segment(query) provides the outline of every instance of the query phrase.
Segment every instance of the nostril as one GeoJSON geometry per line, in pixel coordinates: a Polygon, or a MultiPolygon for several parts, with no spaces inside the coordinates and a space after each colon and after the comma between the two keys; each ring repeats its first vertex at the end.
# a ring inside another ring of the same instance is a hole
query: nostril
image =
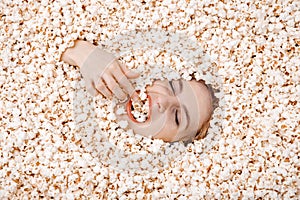
{"type": "Polygon", "coordinates": [[[164,108],[162,105],[162,103],[161,105],[158,101],[157,103],[159,112],[164,112],[165,109],[164,108]]]}

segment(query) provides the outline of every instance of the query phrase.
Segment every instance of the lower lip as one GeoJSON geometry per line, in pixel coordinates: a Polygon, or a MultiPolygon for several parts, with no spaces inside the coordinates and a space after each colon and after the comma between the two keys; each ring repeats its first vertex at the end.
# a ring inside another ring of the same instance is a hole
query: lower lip
{"type": "Polygon", "coordinates": [[[131,110],[132,100],[130,99],[127,104],[126,108],[127,114],[132,121],[136,123],[144,123],[150,120],[151,112],[151,99],[149,95],[147,95],[147,96],[149,103],[149,111],[147,120],[144,122],[138,122],[133,116],[131,112],[131,110]]]}

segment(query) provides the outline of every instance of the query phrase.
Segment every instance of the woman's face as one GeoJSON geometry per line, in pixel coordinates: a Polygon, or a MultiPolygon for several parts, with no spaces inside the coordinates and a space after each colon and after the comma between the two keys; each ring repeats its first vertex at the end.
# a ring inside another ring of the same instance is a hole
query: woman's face
{"type": "Polygon", "coordinates": [[[132,118],[130,111],[131,101],[128,101],[122,104],[127,108],[127,113],[117,116],[119,120],[127,120],[129,124],[129,128],[133,129],[134,133],[163,140],[169,142],[192,139],[196,133],[204,124],[210,118],[212,110],[212,102],[211,95],[205,84],[203,82],[192,80],[193,81],[177,80],[172,81],[164,80],[162,81],[158,80],[153,82],[153,85],[146,88],[146,92],[149,99],[149,108],[150,112],[148,118],[145,122],[138,122],[132,118]]]}

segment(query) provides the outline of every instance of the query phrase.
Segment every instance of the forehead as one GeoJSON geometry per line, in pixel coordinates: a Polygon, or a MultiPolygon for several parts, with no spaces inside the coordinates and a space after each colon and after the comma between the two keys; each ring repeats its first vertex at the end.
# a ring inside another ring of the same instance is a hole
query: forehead
{"type": "MultiPolygon", "coordinates": [[[[197,130],[201,127],[210,115],[211,97],[209,91],[204,83],[196,80],[188,81],[182,80],[182,93],[178,96],[178,100],[182,105],[186,106],[188,113],[189,111],[190,119],[190,123],[189,128],[188,126],[186,130],[179,130],[178,135],[175,137],[182,138],[187,137],[191,135],[191,134],[195,134],[197,130]]],[[[185,117],[182,114],[181,117],[185,117]]]]}

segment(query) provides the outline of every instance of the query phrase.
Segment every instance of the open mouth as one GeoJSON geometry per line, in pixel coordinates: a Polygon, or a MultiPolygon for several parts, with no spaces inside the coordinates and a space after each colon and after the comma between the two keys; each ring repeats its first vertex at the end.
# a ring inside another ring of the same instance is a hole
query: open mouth
{"type": "Polygon", "coordinates": [[[150,107],[151,103],[150,100],[150,96],[144,93],[145,95],[145,97],[140,99],[140,101],[138,102],[134,102],[131,98],[128,102],[127,107],[127,113],[130,119],[135,122],[138,123],[143,123],[149,120],[150,118],[150,107]]]}

